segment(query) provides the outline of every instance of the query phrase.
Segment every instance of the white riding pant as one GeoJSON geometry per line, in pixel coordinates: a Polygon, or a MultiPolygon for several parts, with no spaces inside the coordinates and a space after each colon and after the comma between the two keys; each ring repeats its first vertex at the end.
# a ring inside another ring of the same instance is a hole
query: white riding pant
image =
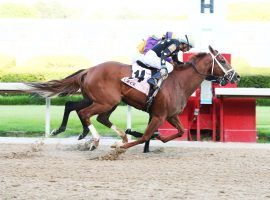
{"type": "MultiPolygon", "coordinates": [[[[154,68],[161,69],[161,60],[153,50],[149,50],[144,56],[142,62],[143,60],[143,63],[147,64],[154,68]]],[[[165,64],[169,74],[171,72],[173,71],[173,65],[170,63],[166,61],[166,64],[165,64]]]]}

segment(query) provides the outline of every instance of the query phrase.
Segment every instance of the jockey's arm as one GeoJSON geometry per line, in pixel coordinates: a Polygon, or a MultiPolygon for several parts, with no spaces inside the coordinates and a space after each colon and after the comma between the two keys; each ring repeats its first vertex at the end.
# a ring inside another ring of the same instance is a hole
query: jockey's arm
{"type": "Polygon", "coordinates": [[[174,51],[176,50],[176,45],[174,44],[172,44],[169,46],[161,52],[161,58],[160,56],[161,60],[161,66],[162,66],[166,64],[166,60],[165,60],[166,58],[171,56],[174,51]]]}
{"type": "Polygon", "coordinates": [[[178,65],[183,64],[183,62],[179,61],[177,54],[173,55],[172,58],[173,62],[177,64],[178,65]]]}

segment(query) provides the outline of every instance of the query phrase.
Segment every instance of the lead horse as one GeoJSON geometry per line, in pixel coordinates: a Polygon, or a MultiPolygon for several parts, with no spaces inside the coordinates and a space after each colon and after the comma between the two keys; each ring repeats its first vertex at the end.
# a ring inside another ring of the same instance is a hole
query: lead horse
{"type": "Polygon", "coordinates": [[[168,136],[157,136],[162,142],[166,142],[182,136],[184,132],[184,128],[178,117],[186,105],[188,99],[191,95],[198,87],[204,79],[211,79],[224,85],[229,82],[234,83],[239,81],[240,77],[237,73],[226,60],[226,59],[209,45],[209,53],[199,53],[195,55],[186,63],[180,66],[176,65],[173,71],[164,82],[159,92],[156,96],[149,113],[152,117],[142,137],[132,142],[128,142],[124,133],[109,121],[109,117],[121,100],[138,109],[146,111],[146,105],[147,99],[146,95],[132,88],[121,81],[122,77],[131,77],[131,66],[117,62],[106,62],[74,74],[62,80],[55,80],[44,83],[33,83],[29,85],[32,87],[31,92],[36,92],[44,96],[67,95],[75,93],[80,89],[88,101],[85,107],[79,110],[78,114],[84,127],[89,127],[94,139],[93,142],[96,146],[99,140],[99,136],[90,119],[95,115],[106,120],[117,133],[122,137],[124,142],[121,147],[125,149],[148,141],[161,124],[166,120],[178,130],[178,133],[168,136]]]}

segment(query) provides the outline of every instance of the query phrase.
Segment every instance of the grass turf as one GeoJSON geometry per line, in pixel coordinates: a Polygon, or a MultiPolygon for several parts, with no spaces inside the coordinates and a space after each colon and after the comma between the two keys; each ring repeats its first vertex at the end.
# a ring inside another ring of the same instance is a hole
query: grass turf
{"type": "MultiPolygon", "coordinates": [[[[38,136],[44,135],[45,125],[45,105],[21,105],[19,106],[0,106],[0,136],[21,136],[25,137],[38,136]]],[[[260,142],[265,142],[270,141],[270,107],[262,106],[257,106],[256,109],[257,116],[256,120],[258,132],[259,134],[260,142]]],[[[62,137],[77,136],[81,133],[82,129],[80,121],[75,112],[72,112],[68,123],[67,130],[63,133],[62,133],[57,137],[62,137]]],[[[132,128],[140,132],[143,132],[147,124],[148,120],[148,114],[138,110],[132,108],[132,128]]],[[[126,128],[126,120],[127,106],[117,106],[119,107],[115,110],[110,119],[114,124],[123,130],[126,128]]],[[[64,106],[51,106],[51,129],[58,128],[61,122],[64,110],[64,106]]],[[[92,121],[96,128],[102,136],[117,136],[114,132],[96,121],[95,116],[92,121]]]]}
{"type": "MultiPolygon", "coordinates": [[[[35,136],[44,134],[45,126],[45,106],[38,105],[34,105],[28,106],[29,105],[17,106],[0,106],[0,135],[5,136],[35,136]]],[[[80,134],[82,130],[82,126],[76,112],[72,112],[65,133],[60,134],[59,137],[76,136],[80,134]]],[[[135,129],[139,131],[144,131],[148,121],[148,114],[138,110],[132,108],[132,126],[137,128],[135,129]]],[[[126,128],[126,120],[127,106],[119,106],[112,115],[110,119],[114,124],[123,130],[126,128]]],[[[64,111],[64,106],[51,106],[51,130],[59,127],[61,122],[64,111]]],[[[116,136],[116,133],[110,129],[102,125],[96,121],[94,116],[92,121],[96,128],[102,136],[116,136]]]]}

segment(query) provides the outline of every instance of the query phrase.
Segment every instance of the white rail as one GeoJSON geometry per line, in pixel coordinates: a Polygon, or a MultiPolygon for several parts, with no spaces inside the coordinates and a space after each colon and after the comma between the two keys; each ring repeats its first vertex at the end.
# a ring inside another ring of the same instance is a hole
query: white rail
{"type": "MultiPolygon", "coordinates": [[[[0,83],[0,93],[14,93],[18,92],[19,93],[24,93],[27,89],[31,88],[30,87],[23,83],[0,83]]],[[[45,117],[45,137],[49,136],[50,132],[50,102],[51,102],[50,98],[46,98],[46,102],[45,117]]]]}
{"type": "Polygon", "coordinates": [[[14,91],[12,92],[19,91],[23,91],[29,89],[30,87],[23,83],[0,83],[0,90],[1,92],[5,92],[14,91]]]}
{"type": "Polygon", "coordinates": [[[245,98],[243,97],[252,98],[269,98],[270,96],[270,88],[215,88],[215,95],[219,97],[220,96],[232,97],[236,97],[245,98]]]}

